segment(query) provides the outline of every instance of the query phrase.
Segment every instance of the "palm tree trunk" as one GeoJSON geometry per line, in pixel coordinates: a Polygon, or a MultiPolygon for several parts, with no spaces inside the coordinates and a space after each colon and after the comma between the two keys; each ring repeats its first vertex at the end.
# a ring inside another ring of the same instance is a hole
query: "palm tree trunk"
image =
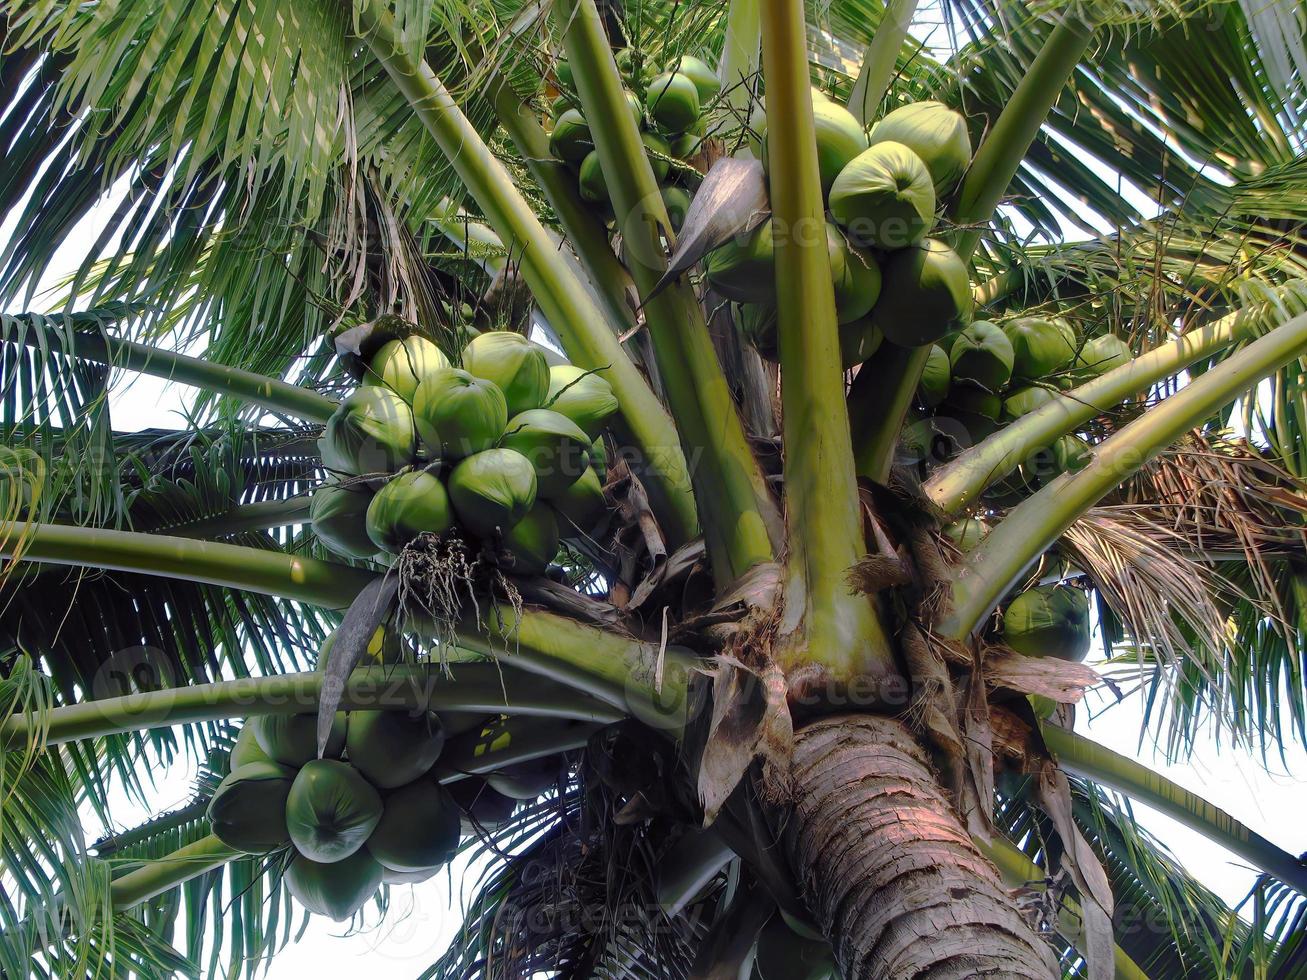
{"type": "Polygon", "coordinates": [[[1030,929],[1001,883],[998,871],[976,848],[930,768],[924,751],[902,722],[862,715],[826,718],[797,733],[792,772],[797,799],[785,827],[785,845],[803,897],[832,946],[846,980],[898,980],[902,978],[961,980],[985,977],[1043,980],[1060,975],[1050,948],[1030,929]]]}

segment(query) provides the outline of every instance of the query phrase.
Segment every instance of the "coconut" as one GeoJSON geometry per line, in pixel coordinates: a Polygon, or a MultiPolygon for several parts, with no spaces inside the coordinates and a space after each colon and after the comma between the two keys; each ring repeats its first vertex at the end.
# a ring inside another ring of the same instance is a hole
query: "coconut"
{"type": "Polygon", "coordinates": [[[557,513],[558,530],[562,538],[584,536],[596,526],[605,514],[607,506],[601,482],[593,467],[588,467],[581,477],[561,494],[549,502],[557,513]]]}
{"type": "Polygon", "coordinates": [[[1087,594],[1081,589],[1060,585],[1033,588],[1016,596],[1004,611],[1001,635],[1003,643],[1020,653],[1035,657],[1049,657],[1078,662],[1086,658],[1090,645],[1089,604],[1087,594]]]}
{"type": "Polygon", "coordinates": [[[347,857],[334,863],[319,863],[299,854],[295,857],[285,872],[284,879],[292,895],[310,912],[327,916],[337,921],[345,921],[358,912],[377,891],[383,880],[382,866],[363,848],[347,857]]]}
{"type": "Polygon", "coordinates": [[[448,496],[439,478],[420,470],[393,477],[375,496],[367,511],[367,533],[378,549],[395,554],[423,533],[443,534],[452,523],[448,496]]]}
{"type": "Polygon", "coordinates": [[[418,335],[412,335],[402,340],[392,340],[383,345],[373,357],[363,380],[363,384],[382,387],[395,392],[411,404],[415,392],[420,382],[438,370],[449,367],[449,361],[437,346],[429,340],[418,335]]]}
{"type": "Polygon", "coordinates": [[[535,469],[537,493],[540,498],[549,499],[560,494],[579,478],[588,464],[588,451],[592,438],[567,416],[549,409],[532,409],[512,416],[501,440],[501,446],[524,455],[535,469]]]}
{"type": "Polygon", "coordinates": [[[624,89],[623,94],[633,119],[637,126],[642,126],[644,119],[644,114],[643,105],[640,99],[635,93],[628,89],[624,89]]]}
{"type": "Polygon", "coordinates": [[[380,820],[383,803],[376,789],[350,764],[334,760],[313,760],[303,766],[294,780],[286,803],[286,823],[292,841],[299,852],[312,860],[327,863],[343,860],[361,848],[380,820]]]}
{"type": "Polygon", "coordinates": [[[1054,399],[1056,393],[1043,386],[1033,385],[1018,390],[1010,394],[1003,402],[1003,417],[1007,419],[1015,419],[1025,415],[1054,399]]]}
{"type": "Polygon", "coordinates": [[[1046,482],[1065,472],[1079,470],[1087,463],[1091,450],[1089,444],[1075,435],[1066,435],[1058,439],[1051,445],[1032,454],[1022,466],[1031,477],[1046,482]]]}
{"type": "Polygon", "coordinates": [[[867,316],[860,319],[838,325],[838,331],[843,367],[847,369],[867,361],[880,347],[884,338],[882,333],[872,317],[867,316]]]}
{"type": "Polygon", "coordinates": [[[591,441],[598,436],[607,420],[618,411],[619,405],[610,385],[600,371],[590,371],[571,365],[550,367],[550,379],[545,404],[547,409],[566,416],[585,432],[591,441]]]}
{"type": "MultiPolygon", "coordinates": [[[[837,178],[852,161],[867,150],[868,144],[863,128],[856,118],[843,106],[827,100],[814,98],[812,104],[819,171],[823,194],[829,194],[837,178]]],[[[762,160],[764,168],[769,173],[769,154],[765,127],[762,132],[762,160]]]]}
{"type": "Polygon", "coordinates": [[[672,186],[662,186],[660,192],[672,230],[679,235],[692,202],[692,195],[683,188],[672,186]]]}
{"type": "Polygon", "coordinates": [[[969,165],[971,158],[971,144],[965,120],[959,113],[938,102],[925,101],[901,107],[889,113],[872,128],[869,139],[871,145],[892,141],[908,146],[922,161],[930,172],[937,195],[946,194],[955,186],[969,165]]]}
{"type": "Polygon", "coordinates": [[[954,342],[950,352],[951,377],[959,381],[969,382],[993,392],[999,391],[1010,380],[1013,363],[1013,349],[1005,333],[995,324],[985,321],[976,321],[960,333],[954,342]]]}
{"type": "Polygon", "coordinates": [[[840,980],[842,975],[835,961],[830,944],[823,939],[817,939],[796,932],[780,914],[774,914],[758,935],[753,974],[763,980],[840,980]]]}
{"type": "Polygon", "coordinates": [[[720,91],[721,85],[716,72],[702,59],[689,55],[681,55],[666,67],[668,72],[678,73],[690,79],[695,85],[701,104],[711,101],[720,91]]]}
{"type": "Polygon", "coordinates": [[[882,266],[882,290],[872,314],[888,340],[901,346],[915,347],[931,343],[964,326],[971,318],[972,302],[967,266],[958,255],[941,242],[928,238],[919,245],[891,254],[882,266]]]}
{"type": "Polygon", "coordinates": [[[671,147],[667,140],[657,133],[646,131],[641,134],[641,138],[646,147],[646,153],[656,181],[661,182],[666,179],[670,170],[672,153],[671,147]]]}
{"type": "Polygon", "coordinates": [[[550,505],[541,500],[504,536],[504,546],[513,557],[512,571],[519,575],[543,575],[558,552],[560,535],[555,511],[550,505]]]}
{"type": "Polygon", "coordinates": [[[550,152],[555,158],[568,163],[579,164],[594,148],[593,137],[589,126],[579,109],[568,109],[554,120],[549,140],[550,152]]]}
{"type": "Polygon", "coordinates": [[[1113,335],[1107,334],[1089,340],[1075,357],[1075,365],[1077,370],[1095,375],[1101,375],[1112,369],[1125,365],[1133,359],[1133,353],[1126,343],[1113,335]]]}
{"type": "Polygon", "coordinates": [[[949,354],[940,346],[932,345],[926,359],[918,390],[922,400],[926,405],[933,406],[940,404],[948,395],[951,382],[951,364],[949,354]]]}
{"type": "Polygon", "coordinates": [[[836,308],[837,322],[842,324],[861,319],[869,314],[879,296],[881,285],[881,272],[876,260],[869,252],[852,247],[837,225],[827,222],[827,239],[836,308]]]}
{"type": "Polygon", "coordinates": [[[505,766],[486,776],[486,781],[493,790],[516,800],[529,801],[535,799],[557,784],[560,776],[560,763],[557,755],[505,766]]]}
{"type": "Polygon", "coordinates": [[[460,833],[460,809],[450,795],[434,780],[424,778],[409,783],[386,794],[381,819],[367,842],[367,850],[384,867],[401,872],[414,872],[442,866],[452,858],[458,848],[460,833]]]}
{"type": "Polygon", "coordinates": [[[999,394],[968,384],[952,384],[945,403],[949,409],[954,409],[966,414],[979,415],[991,420],[996,420],[1000,417],[1002,409],[1002,400],[999,394]]]}
{"type": "Polygon", "coordinates": [[[878,143],[858,155],[841,170],[831,186],[829,201],[831,214],[855,242],[865,247],[900,249],[920,242],[934,225],[936,200],[931,176],[924,163],[907,147],[900,143],[890,141],[878,143]]]}
{"type": "Polygon", "coordinates": [[[974,549],[990,533],[990,525],[980,518],[970,517],[949,524],[943,528],[943,532],[961,552],[968,552],[974,549]]]}
{"type": "Polygon", "coordinates": [[[294,769],[271,762],[254,761],[234,768],[222,781],[214,792],[206,811],[213,833],[225,844],[245,853],[263,853],[284,846],[289,840],[286,819],[287,798],[296,775],[294,769]]]}
{"type": "Polygon", "coordinates": [[[1006,322],[1003,329],[1012,345],[1014,353],[1013,374],[1015,378],[1032,381],[1043,381],[1047,376],[1065,368],[1074,360],[1076,352],[1075,332],[1065,320],[1053,320],[1035,317],[1023,317],[1006,322]]]}
{"type": "MultiPolygon", "coordinates": [[[[254,735],[261,750],[273,761],[296,769],[318,757],[317,744],[317,713],[257,715],[246,723],[254,729],[254,735]]],[[[344,749],[347,721],[345,712],[337,712],[334,718],[325,753],[326,757],[338,757],[344,749]]]]}
{"type": "Polygon", "coordinates": [[[419,386],[413,402],[415,423],[418,434],[433,456],[453,460],[493,447],[501,436],[508,419],[507,404],[502,390],[494,383],[459,369],[448,368],[427,379],[419,386]]]}
{"type": "Polygon", "coordinates": [[[509,416],[528,409],[539,408],[543,403],[549,385],[549,364],[542,350],[522,335],[507,331],[490,331],[482,334],[471,341],[463,351],[463,367],[468,373],[495,383],[504,394],[509,416]]]}
{"type": "Polygon", "coordinates": [[[593,203],[608,203],[608,190],[598,150],[590,152],[582,161],[578,173],[578,185],[581,198],[586,201],[593,203]]]}
{"type": "Polygon", "coordinates": [[[440,866],[411,872],[401,872],[382,867],[382,882],[388,885],[411,884],[419,884],[428,880],[436,875],[441,870],[440,866]]]}
{"type": "Polygon", "coordinates": [[[767,219],[750,232],[734,236],[724,244],[708,253],[705,263],[705,274],[708,281],[716,291],[724,297],[742,303],[775,303],[774,250],[771,219],[767,219]]]}
{"type": "Polygon", "coordinates": [[[381,387],[365,386],[357,389],[342,401],[327,422],[318,444],[323,464],[328,471],[352,475],[394,472],[413,460],[416,448],[413,414],[408,404],[400,395],[381,387]]]}
{"type": "Polygon", "coordinates": [[[350,712],[346,749],[348,760],[372,785],[381,789],[391,789],[405,784],[427,773],[438,758],[446,741],[440,717],[431,712],[413,712],[401,710],[369,710],[350,712]]]}
{"type": "Polygon", "coordinates": [[[464,835],[471,836],[481,832],[492,832],[510,820],[519,801],[499,793],[488,786],[483,778],[468,777],[449,784],[446,789],[461,812],[461,830],[464,835]]]}
{"type": "Polygon", "coordinates": [[[560,86],[569,90],[574,90],[575,84],[574,75],[569,63],[566,59],[561,58],[555,61],[554,68],[554,72],[560,86]]]}
{"type": "Polygon", "coordinates": [[[700,113],[700,100],[698,88],[690,77],[677,72],[667,72],[655,77],[648,87],[645,104],[649,114],[659,128],[667,132],[677,134],[687,131],[698,121],[700,113]]]}
{"type": "Polygon", "coordinates": [[[569,94],[565,93],[554,98],[550,104],[550,116],[556,119],[569,109],[575,107],[576,103],[575,98],[569,94]]]}
{"type": "Polygon", "coordinates": [[[591,444],[588,455],[590,465],[602,483],[606,481],[608,469],[608,452],[603,436],[599,436],[591,444]]]}
{"type": "Polygon", "coordinates": [[[244,765],[255,762],[268,762],[272,761],[258,744],[254,727],[246,723],[241,729],[236,738],[229,753],[229,761],[228,770],[232,771],[244,765]]]}
{"type": "Polygon", "coordinates": [[[530,461],[520,453],[508,448],[497,448],[469,456],[457,465],[450,474],[448,482],[449,496],[458,520],[473,533],[488,538],[497,528],[506,532],[521,519],[535,502],[537,491],[536,473],[530,461]]]}
{"type": "Polygon", "coordinates": [[[350,558],[363,559],[375,556],[377,548],[366,533],[366,513],[373,496],[371,489],[362,484],[347,486],[335,480],[328,480],[313,493],[310,505],[310,519],[315,534],[325,547],[337,554],[350,558]]]}
{"type": "Polygon", "coordinates": [[[699,153],[706,139],[706,134],[702,131],[703,127],[697,125],[688,132],[673,137],[669,142],[671,154],[675,158],[683,161],[691,159],[699,153]]]}

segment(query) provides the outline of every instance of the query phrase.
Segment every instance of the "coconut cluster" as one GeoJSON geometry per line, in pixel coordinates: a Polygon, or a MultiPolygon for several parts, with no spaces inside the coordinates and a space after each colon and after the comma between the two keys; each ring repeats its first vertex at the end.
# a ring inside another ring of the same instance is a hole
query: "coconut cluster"
{"type": "MultiPolygon", "coordinates": [[[[547,759],[510,766],[487,777],[467,777],[443,787],[434,773],[447,736],[439,716],[430,711],[370,710],[336,713],[324,753],[318,757],[316,713],[254,716],[245,722],[231,750],[229,772],[216,789],[207,809],[213,833],[228,846],[249,854],[286,853],[284,877],[291,892],[307,910],[341,921],[354,915],[383,885],[427,880],[445,866],[457,850],[461,837],[494,830],[510,818],[519,800],[534,799],[558,779],[558,760],[547,759]]],[[[373,663],[399,660],[398,644],[380,629],[367,650],[373,663]]],[[[331,638],[318,656],[320,664],[328,660],[331,638]]]]}
{"type": "Polygon", "coordinates": [[[550,353],[518,333],[491,330],[476,337],[463,350],[457,368],[433,342],[419,335],[386,342],[371,358],[360,387],[341,402],[318,441],[324,465],[333,476],[314,493],[309,512],[316,536],[332,551],[352,558],[389,560],[422,534],[443,535],[456,529],[466,541],[483,543],[509,573],[541,575],[559,551],[560,541],[589,534],[605,514],[603,427],[617,408],[616,397],[600,372],[587,372],[564,362],[549,364],[550,353]]]}
{"type": "MultiPolygon", "coordinates": [[[[966,263],[941,241],[931,238],[940,205],[960,180],[971,159],[970,139],[962,115],[935,101],[910,104],[888,114],[867,133],[852,114],[814,88],[812,96],[819,173],[826,205],[826,235],[844,365],[849,368],[870,358],[885,340],[910,348],[929,344],[969,324],[973,308],[966,263]]],[[[799,234],[801,230],[778,228],[770,218],[745,235],[738,236],[709,254],[704,265],[707,280],[720,295],[738,304],[736,322],[745,340],[767,359],[777,360],[774,259],[777,235],[799,234]]],[[[765,116],[760,115],[753,127],[765,171],[771,172],[765,116]]]]}
{"type": "MultiPolygon", "coordinates": [[[[684,178],[694,171],[684,164],[698,155],[706,136],[704,112],[721,90],[715,71],[702,59],[689,55],[678,56],[658,71],[644,60],[643,53],[630,47],[616,52],[616,62],[625,84],[624,94],[631,114],[636,121],[673,230],[679,231],[693,195],[684,178]]],[[[574,79],[567,61],[559,61],[555,71],[559,92],[551,107],[550,148],[553,157],[575,169],[580,197],[611,215],[609,189],[601,161],[575,91],[574,79]]]]}

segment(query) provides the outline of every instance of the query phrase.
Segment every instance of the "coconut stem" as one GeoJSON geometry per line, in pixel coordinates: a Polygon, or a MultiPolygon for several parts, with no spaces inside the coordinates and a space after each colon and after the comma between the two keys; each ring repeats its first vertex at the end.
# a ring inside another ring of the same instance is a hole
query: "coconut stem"
{"type": "Polygon", "coordinates": [[[308,523],[311,500],[308,496],[297,496],[282,500],[261,501],[237,505],[223,514],[172,529],[177,536],[192,538],[217,538],[254,531],[260,531],[285,526],[308,523]]]}
{"type": "Polygon", "coordinates": [[[1087,465],[1081,471],[1064,473],[1012,509],[969,556],[952,582],[949,613],[935,630],[941,637],[960,641],[980,627],[1004,595],[1017,585],[1023,572],[1072,524],[1102,497],[1135,474],[1149,460],[1164,450],[1184,433],[1248,391],[1257,382],[1307,350],[1307,313],[1285,323],[1196,379],[1094,448],[1087,465]]]}
{"type": "Polygon", "coordinates": [[[126,910],[164,893],[176,886],[217,868],[245,855],[220,841],[215,835],[209,834],[199,840],[184,846],[164,857],[149,862],[113,880],[110,885],[110,900],[115,911],[126,910]]]}
{"type": "Polygon", "coordinates": [[[760,64],[760,0],[730,0],[727,15],[726,34],[718,73],[726,103],[734,116],[740,120],[748,119],[760,64]]]}
{"type": "Polygon", "coordinates": [[[873,38],[867,47],[859,73],[852,90],[848,103],[849,110],[866,128],[873,121],[895,75],[898,58],[920,0],[890,0],[886,4],[873,38]]]}

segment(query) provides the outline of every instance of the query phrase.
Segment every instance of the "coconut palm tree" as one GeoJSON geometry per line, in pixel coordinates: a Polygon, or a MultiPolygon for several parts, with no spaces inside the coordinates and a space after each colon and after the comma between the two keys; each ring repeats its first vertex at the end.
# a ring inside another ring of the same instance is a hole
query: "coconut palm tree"
{"type": "Polygon", "coordinates": [[[1211,730],[1270,755],[1307,736],[1303,671],[1307,261],[1303,12],[1293,3],[793,0],[448,0],[221,0],[86,4],[4,0],[0,205],[14,230],[0,258],[3,326],[4,534],[0,970],[11,976],[250,974],[289,940],[305,913],[289,846],[251,854],[225,843],[210,804],[245,728],[308,714],[322,755],[336,711],[435,712],[446,738],[430,779],[522,789],[513,816],[467,810],[461,847],[483,863],[460,937],[426,976],[1253,977],[1304,976],[1307,866],[1208,803],[1072,731],[1076,703],[1097,683],[1143,705],[1148,733],[1178,757],[1211,730]],[[470,337],[528,331],[610,385],[618,410],[603,428],[605,517],[563,545],[545,576],[426,533],[383,560],[335,555],[308,502],[336,465],[331,432],[380,343],[420,334],[456,361],[470,337]],[[933,246],[828,240],[826,214],[868,199],[822,182],[831,101],[847,107],[855,143],[896,108],[925,101],[964,156],[951,176],[919,145],[933,246]],[[1260,874],[1244,907],[1230,909],[1134,822],[1130,799],[1154,806],[1221,843],[1260,874]],[[115,430],[108,391],[115,370],[165,377],[195,389],[185,429],[115,430]],[[856,357],[843,350],[832,262],[857,254],[883,280],[856,357]],[[764,217],[773,246],[759,280],[775,320],[766,338],[713,264],[747,249],[764,217]],[[126,797],[148,807],[151,770],[196,765],[194,802],[122,830],[112,809],[126,797]],[[675,87],[704,123],[686,149],[641,137],[675,87]],[[90,221],[99,235],[55,301],[36,289],[69,231],[90,221]],[[575,108],[603,191],[583,198],[552,118],[575,108]],[[1061,338],[1069,349],[1014,402],[1013,361],[1061,338]],[[717,65],[702,92],[653,77],[686,54],[717,65]],[[1112,657],[1100,674],[1076,662],[1091,610],[1112,657]],[[919,271],[946,255],[942,308],[919,271]],[[670,216],[667,182],[696,195],[684,216],[670,216]],[[366,661],[379,625],[395,654],[366,661]]]}

